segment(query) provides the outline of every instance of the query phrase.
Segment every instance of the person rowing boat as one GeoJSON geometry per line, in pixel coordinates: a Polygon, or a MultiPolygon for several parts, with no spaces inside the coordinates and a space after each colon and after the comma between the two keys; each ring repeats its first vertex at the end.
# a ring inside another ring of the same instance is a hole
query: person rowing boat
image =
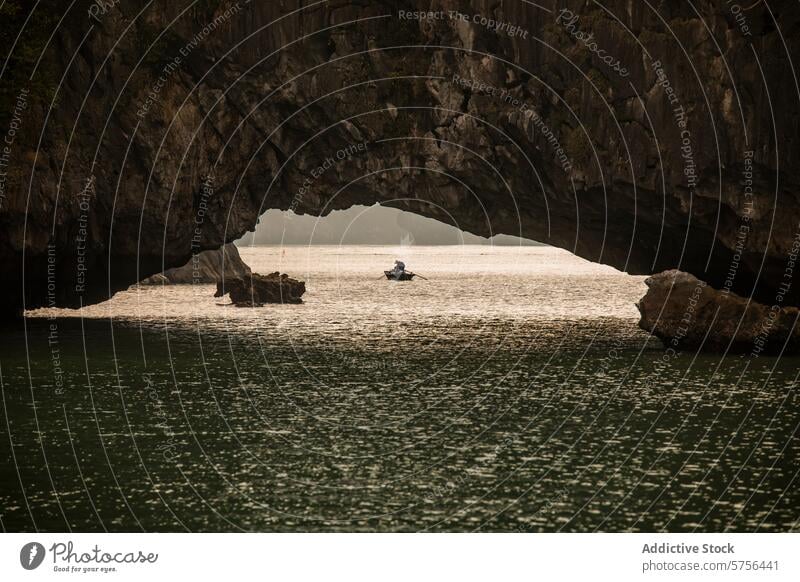
{"type": "Polygon", "coordinates": [[[410,281],[416,276],[424,279],[426,278],[406,270],[404,261],[396,260],[393,270],[383,271],[387,279],[399,281],[410,281]]]}
{"type": "Polygon", "coordinates": [[[409,272],[405,270],[405,263],[400,260],[395,260],[394,266],[392,270],[384,271],[384,273],[387,279],[399,281],[407,281],[413,279],[414,274],[409,272]]]}
{"type": "Polygon", "coordinates": [[[405,263],[400,260],[395,260],[394,267],[391,272],[393,277],[400,281],[405,273],[405,263]]]}

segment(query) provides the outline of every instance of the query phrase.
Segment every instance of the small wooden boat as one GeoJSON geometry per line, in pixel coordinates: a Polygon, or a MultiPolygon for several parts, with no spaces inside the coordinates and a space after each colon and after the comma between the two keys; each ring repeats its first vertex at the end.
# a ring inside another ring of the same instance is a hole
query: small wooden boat
{"type": "Polygon", "coordinates": [[[417,274],[405,271],[398,277],[391,271],[384,271],[386,278],[390,280],[403,281],[409,281],[413,279],[417,274]]]}

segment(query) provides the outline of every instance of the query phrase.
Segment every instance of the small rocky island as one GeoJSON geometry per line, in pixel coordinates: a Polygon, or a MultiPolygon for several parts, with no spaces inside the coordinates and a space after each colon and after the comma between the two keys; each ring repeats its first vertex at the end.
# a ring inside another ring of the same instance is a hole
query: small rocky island
{"type": "Polygon", "coordinates": [[[253,273],[241,278],[227,279],[218,282],[215,297],[221,297],[227,293],[234,305],[241,307],[258,307],[269,303],[273,304],[278,303],[299,304],[303,302],[301,298],[305,291],[305,283],[278,272],[274,272],[268,275],[253,273]]]}
{"type": "Polygon", "coordinates": [[[637,305],[641,315],[639,326],[662,340],[668,349],[731,353],[748,353],[755,357],[761,355],[794,354],[800,352],[800,330],[797,325],[800,310],[796,307],[781,305],[783,297],[776,293],[775,303],[770,306],[742,297],[728,291],[715,289],[692,275],[678,270],[669,270],[650,277],[645,282],[649,290],[637,305]]]}
{"type": "Polygon", "coordinates": [[[276,272],[266,275],[253,273],[250,268],[242,259],[234,243],[228,243],[219,249],[204,251],[195,256],[184,266],[170,269],[147,278],[138,284],[143,285],[217,284],[216,297],[221,297],[228,293],[234,306],[253,307],[279,303],[298,304],[303,302],[301,298],[305,291],[305,283],[276,272]]]}

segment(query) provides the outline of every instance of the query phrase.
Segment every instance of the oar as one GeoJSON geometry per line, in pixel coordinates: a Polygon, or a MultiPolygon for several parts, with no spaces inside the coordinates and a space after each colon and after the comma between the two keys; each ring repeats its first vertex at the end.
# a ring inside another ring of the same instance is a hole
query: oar
{"type": "Polygon", "coordinates": [[[427,281],[430,280],[425,277],[421,275],[415,273],[411,273],[412,275],[420,278],[427,281]]]}

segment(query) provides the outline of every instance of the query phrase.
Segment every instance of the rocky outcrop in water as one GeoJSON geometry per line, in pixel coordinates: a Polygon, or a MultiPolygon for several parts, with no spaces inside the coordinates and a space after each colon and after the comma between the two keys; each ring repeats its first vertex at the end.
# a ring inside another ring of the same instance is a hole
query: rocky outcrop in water
{"type": "Polygon", "coordinates": [[[268,304],[297,304],[302,303],[301,297],[305,292],[305,283],[292,278],[285,274],[275,272],[268,275],[254,273],[242,278],[220,281],[217,285],[217,291],[214,297],[220,297],[227,293],[234,305],[242,307],[256,307],[268,304]]]}
{"type": "Polygon", "coordinates": [[[139,282],[140,285],[207,284],[218,283],[226,279],[240,279],[250,275],[251,271],[241,258],[235,244],[229,243],[216,250],[204,251],[195,256],[185,266],[169,269],[139,282]]]}
{"type": "Polygon", "coordinates": [[[648,289],[647,293],[637,305],[641,314],[640,327],[661,339],[669,350],[694,350],[736,353],[749,353],[753,356],[765,354],[791,354],[800,352],[800,328],[798,324],[799,308],[781,306],[783,295],[776,296],[776,303],[770,306],[746,299],[732,293],[715,289],[688,273],[672,270],[647,278],[648,289]]]}
{"type": "MultiPolygon", "coordinates": [[[[143,277],[187,262],[193,254],[240,238],[268,207],[320,215],[337,208],[382,202],[454,224],[473,233],[520,235],[565,248],[585,258],[643,275],[678,267],[714,285],[769,302],[781,283],[787,255],[800,223],[800,89],[795,68],[800,49],[800,6],[795,2],[754,2],[745,12],[736,3],[702,0],[693,2],[424,0],[296,2],[198,2],[188,9],[175,2],[71,3],[44,0],[3,16],[10,58],[4,72],[0,130],[13,140],[6,154],[0,200],[0,257],[7,312],[44,305],[74,306],[100,301],[143,277]],[[9,48],[24,27],[14,51],[9,48]]],[[[793,285],[785,301],[800,304],[800,285],[793,285]]]]}

